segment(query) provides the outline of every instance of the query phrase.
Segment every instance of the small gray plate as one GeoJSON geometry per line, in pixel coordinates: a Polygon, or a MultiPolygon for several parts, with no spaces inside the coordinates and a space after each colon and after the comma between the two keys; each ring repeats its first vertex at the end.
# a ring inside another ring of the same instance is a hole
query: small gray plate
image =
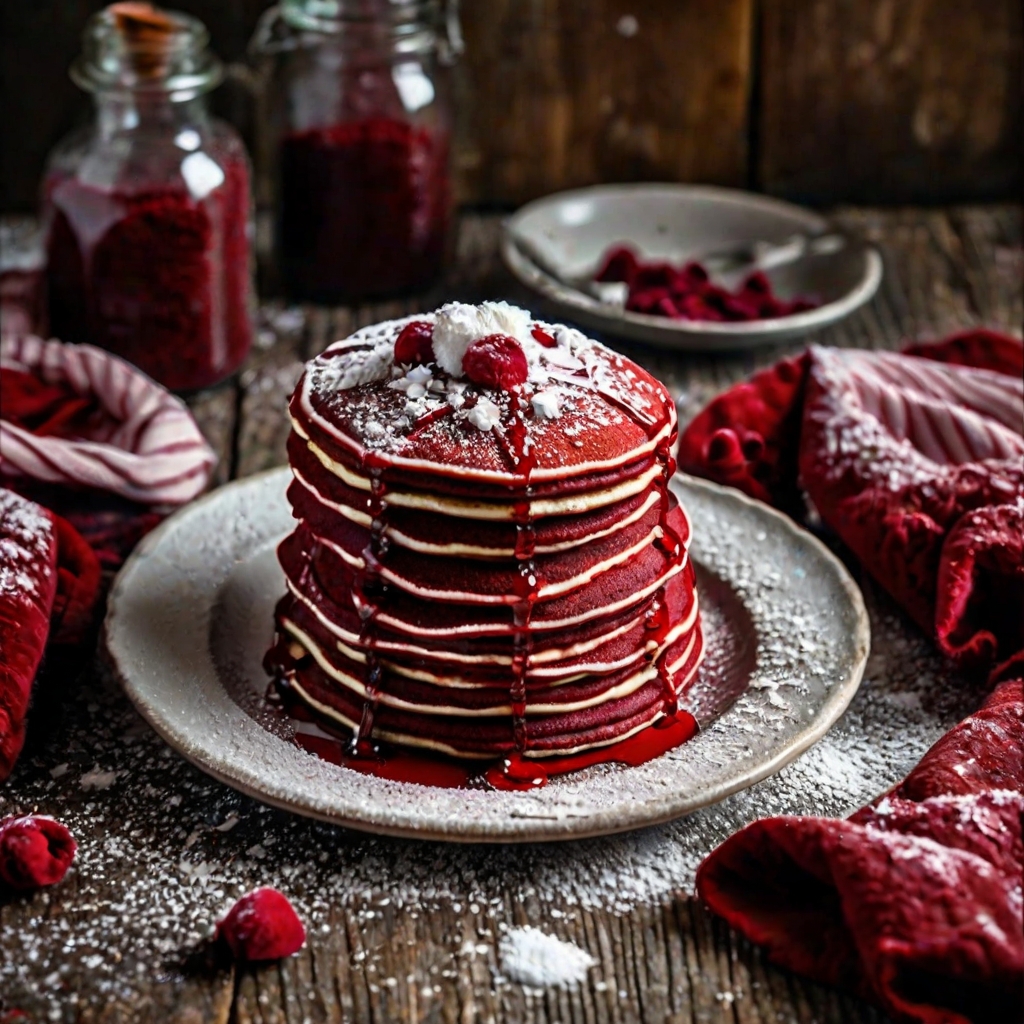
{"type": "Polygon", "coordinates": [[[515,242],[515,237],[525,238],[541,260],[570,280],[592,272],[608,248],[624,242],[636,247],[645,259],[665,259],[678,263],[740,243],[759,241],[780,244],[796,234],[819,234],[829,229],[829,221],[808,210],[776,199],[742,191],[708,186],[635,184],[598,186],[555,194],[524,205],[506,224],[501,255],[512,273],[561,317],[612,336],[629,338],[680,351],[724,352],[750,349],[794,339],[840,320],[871,299],[882,280],[882,258],[873,247],[853,243],[834,253],[805,258],[767,273],[775,289],[782,297],[807,296],[822,303],[815,309],[781,318],[727,323],[672,319],[627,311],[605,304],[544,272],[515,242]]]}
{"type": "Polygon", "coordinates": [[[114,582],[105,627],[106,651],[133,704],[170,746],[214,777],[269,804],[337,824],[378,833],[465,842],[558,840],[614,833],[666,821],[719,800],[777,771],[820,738],[846,707],[860,684],[869,648],[869,625],[860,593],[838,560],[811,536],[768,507],[709,483],[679,476],[673,486],[692,517],[707,657],[687,700],[703,730],[687,744],[637,768],[608,764],[554,779],[544,788],[526,793],[434,788],[373,778],[323,761],[295,744],[287,721],[261,700],[268,682],[260,663],[273,634],[272,611],[285,586],[274,552],[277,543],[294,525],[285,496],[290,471],[279,469],[227,485],[177,512],[143,541],[114,582]]]}

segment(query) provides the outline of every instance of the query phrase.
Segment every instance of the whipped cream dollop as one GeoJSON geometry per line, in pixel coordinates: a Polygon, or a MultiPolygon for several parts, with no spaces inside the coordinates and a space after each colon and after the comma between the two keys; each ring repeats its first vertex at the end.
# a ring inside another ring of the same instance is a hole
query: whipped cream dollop
{"type": "Polygon", "coordinates": [[[549,419],[554,419],[559,417],[561,413],[559,397],[555,390],[546,390],[535,393],[530,400],[536,415],[549,419]]]}
{"type": "Polygon", "coordinates": [[[469,411],[467,417],[468,421],[480,430],[486,432],[501,424],[502,415],[500,407],[485,397],[481,396],[469,411]]]}
{"type": "Polygon", "coordinates": [[[477,305],[455,302],[444,305],[436,312],[432,344],[436,361],[439,367],[454,377],[463,377],[463,358],[467,349],[474,341],[493,334],[506,334],[518,342],[526,355],[528,365],[539,363],[541,347],[531,335],[532,318],[529,312],[503,301],[486,301],[477,305]]]}

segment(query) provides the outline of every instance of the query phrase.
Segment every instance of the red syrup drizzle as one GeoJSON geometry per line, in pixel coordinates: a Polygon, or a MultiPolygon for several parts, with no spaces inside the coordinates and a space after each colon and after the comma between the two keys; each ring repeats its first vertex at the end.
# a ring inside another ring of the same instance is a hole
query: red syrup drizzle
{"type": "Polygon", "coordinates": [[[351,736],[341,736],[301,701],[290,686],[289,673],[286,669],[268,687],[266,699],[269,704],[279,706],[294,724],[314,724],[321,734],[294,730],[294,740],[306,751],[327,762],[375,777],[441,788],[457,789],[466,787],[473,775],[469,764],[429,753],[419,754],[385,744],[375,745],[372,756],[357,756],[351,736]]]}
{"type": "MultiPolygon", "coordinates": [[[[661,532],[655,543],[671,563],[677,562],[683,555],[683,540],[669,522],[669,484],[676,470],[676,461],[671,452],[671,437],[666,437],[657,444],[655,454],[662,467],[662,472],[658,480],[660,507],[659,527],[661,532]]],[[[652,657],[664,647],[673,625],[666,601],[666,588],[663,584],[656,595],[645,625],[650,634],[652,657]]],[[[670,719],[680,714],[678,707],[678,696],[669,672],[667,662],[667,649],[657,659],[657,671],[663,688],[664,700],[663,708],[666,718],[670,719]]]]}
{"type": "Polygon", "coordinates": [[[425,413],[416,420],[412,425],[407,437],[410,438],[422,431],[434,423],[453,414],[455,410],[452,406],[446,403],[425,413]]]}
{"type": "Polygon", "coordinates": [[[352,600],[360,619],[359,646],[365,657],[364,682],[366,694],[360,721],[351,745],[349,767],[358,761],[381,762],[381,755],[373,740],[373,728],[383,680],[383,668],[376,654],[376,620],[386,588],[381,581],[382,560],[387,556],[390,542],[386,535],[387,490],[384,475],[384,461],[377,453],[366,452],[362,460],[362,468],[369,473],[371,488],[367,504],[371,520],[369,541],[362,551],[363,568],[357,572],[352,589],[352,600]]]}
{"type": "Polygon", "coordinates": [[[514,578],[513,623],[512,627],[513,647],[510,692],[513,752],[500,763],[492,766],[485,772],[485,778],[495,788],[505,790],[525,790],[540,787],[548,781],[545,770],[525,757],[528,741],[526,726],[526,681],[532,649],[532,636],[529,628],[534,606],[543,583],[537,571],[535,561],[535,529],[532,511],[532,487],[530,481],[536,462],[535,448],[531,443],[526,419],[520,406],[524,404],[519,387],[511,392],[513,411],[507,430],[507,438],[516,479],[514,486],[521,495],[514,504],[513,512],[516,529],[515,556],[518,570],[514,578]]]}
{"type": "MultiPolygon", "coordinates": [[[[660,534],[654,543],[670,563],[676,563],[683,555],[683,540],[669,522],[670,502],[670,483],[677,467],[672,451],[672,435],[668,434],[656,442],[654,454],[662,469],[656,483],[659,494],[659,526],[660,534]]],[[[644,625],[649,632],[650,659],[657,657],[657,652],[664,647],[673,625],[666,601],[666,586],[663,585],[656,594],[644,625]]],[[[692,715],[678,709],[678,696],[667,666],[667,650],[657,659],[657,669],[663,692],[663,718],[656,723],[657,728],[672,729],[674,720],[681,717],[692,720],[692,715]]],[[[652,419],[645,416],[634,406],[612,391],[603,388],[599,393],[618,408],[625,412],[647,432],[649,440],[654,441],[662,433],[669,422],[667,407],[663,404],[657,416],[652,419]]]]}
{"type": "MultiPolygon", "coordinates": [[[[571,755],[532,760],[521,757],[515,761],[513,780],[524,780],[522,785],[494,784],[493,773],[501,766],[492,766],[483,776],[495,788],[508,790],[536,788],[544,784],[549,777],[580,770],[599,764],[615,762],[637,767],[671,750],[692,738],[700,730],[696,719],[685,710],[679,710],[672,716],[663,718],[629,737],[608,746],[571,755]],[[530,780],[539,780],[530,786],[530,780]]],[[[351,743],[332,735],[320,735],[297,731],[294,738],[302,748],[325,761],[376,777],[440,788],[457,789],[466,788],[479,774],[472,764],[428,752],[416,753],[386,745],[381,746],[373,758],[353,756],[351,743]]],[[[289,691],[287,682],[270,684],[274,694],[282,703],[289,717],[295,722],[310,723],[325,731],[324,723],[289,691]]],[[[498,770],[503,781],[506,773],[498,770]]]]}

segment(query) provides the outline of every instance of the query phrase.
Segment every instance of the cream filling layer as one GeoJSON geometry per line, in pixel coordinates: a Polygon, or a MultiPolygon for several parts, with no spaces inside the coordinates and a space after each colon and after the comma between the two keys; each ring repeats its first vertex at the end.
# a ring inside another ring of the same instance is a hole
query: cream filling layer
{"type": "MultiPolygon", "coordinates": [[[[559,674],[558,668],[538,669],[528,660],[526,674],[527,681],[548,680],[550,686],[555,687],[570,683],[590,675],[606,675],[623,669],[644,657],[657,657],[660,652],[670,647],[694,627],[699,612],[696,595],[688,615],[673,627],[660,645],[650,642],[614,662],[579,664],[568,674],[559,674]]],[[[390,672],[403,677],[437,686],[464,689],[485,688],[494,684],[474,681],[455,675],[443,675],[385,660],[384,665],[390,672]]],[[[353,647],[336,640],[336,646],[340,653],[357,664],[365,664],[366,658],[364,650],[358,647],[353,647]]],[[[505,663],[511,667],[511,657],[505,663]]],[[[290,621],[282,618],[282,625],[290,621]]]]}
{"type": "MultiPolygon", "coordinates": [[[[609,604],[596,606],[582,614],[558,619],[548,619],[534,623],[530,628],[536,633],[568,629],[602,617],[614,615],[644,601],[685,568],[689,557],[685,552],[684,557],[669,568],[646,587],[609,604]]],[[[407,622],[381,609],[376,616],[376,623],[395,632],[424,639],[443,640],[511,634],[511,626],[502,622],[477,623],[430,629],[407,622]]],[[[301,598],[296,585],[286,573],[286,581],[290,590],[301,598]]],[[[313,607],[310,602],[304,601],[309,607],[313,607]]]]}
{"type": "MultiPolygon", "coordinates": [[[[475,557],[483,559],[515,558],[515,548],[486,547],[461,543],[436,544],[411,536],[388,524],[383,531],[386,536],[397,544],[420,553],[445,557],[475,557]]],[[[661,500],[658,493],[652,490],[646,499],[636,510],[607,528],[577,539],[547,545],[539,544],[535,546],[535,555],[553,554],[564,551],[605,538],[642,519],[651,508],[661,500]]],[[[372,517],[366,513],[340,503],[334,502],[322,495],[296,468],[292,467],[293,477],[322,506],[341,515],[350,521],[369,530],[372,524],[372,517]]]]}
{"type": "MultiPolygon", "coordinates": [[[[466,760],[492,761],[496,758],[493,753],[468,752],[442,742],[377,728],[373,735],[378,739],[400,746],[429,750],[466,760]]],[[[659,707],[653,710],[650,718],[624,733],[611,738],[564,749],[545,751],[524,751],[524,756],[540,761],[546,758],[564,757],[612,745],[627,739],[643,730],[664,716],[664,711],[659,707]]],[[[296,680],[292,680],[291,685],[300,698],[308,705],[326,717],[340,723],[350,730],[357,729],[357,723],[335,709],[316,700],[304,690],[296,680]]],[[[681,691],[698,671],[703,656],[703,652],[685,678],[675,684],[677,692],[681,691]]]]}
{"type": "MultiPolygon", "coordinates": [[[[512,657],[499,654],[485,654],[475,655],[452,651],[440,652],[410,644],[397,643],[378,639],[374,647],[379,651],[437,661],[451,662],[469,665],[485,665],[508,666],[512,665],[512,657]]],[[[638,616],[609,632],[563,648],[552,647],[532,654],[530,664],[535,665],[555,663],[581,656],[615,639],[636,627],[640,620],[638,616]]],[[[339,648],[345,643],[354,647],[360,642],[358,634],[346,630],[327,616],[286,577],[286,584],[292,595],[304,605],[330,633],[339,639],[339,648]]]]}
{"type": "MultiPolygon", "coordinates": [[[[515,604],[519,599],[510,594],[483,594],[466,591],[433,589],[415,584],[385,565],[380,568],[380,576],[408,594],[429,601],[470,605],[485,605],[508,606],[515,604]]],[[[632,546],[601,562],[596,563],[583,573],[554,584],[540,586],[536,593],[536,599],[542,601],[570,593],[590,584],[600,575],[634,558],[664,534],[660,527],[655,527],[648,535],[632,546]]],[[[318,541],[333,552],[355,570],[365,569],[365,560],[349,552],[334,542],[317,534],[313,534],[318,541]]]]}
{"type": "MultiPolygon", "coordinates": [[[[561,703],[528,702],[525,712],[527,717],[539,717],[582,710],[598,706],[630,695],[658,676],[657,666],[653,662],[650,666],[621,682],[587,699],[561,703]]],[[[423,715],[474,718],[513,715],[512,703],[504,703],[478,708],[468,708],[448,705],[415,703],[386,692],[379,693],[379,703],[401,710],[423,715]]],[[[363,681],[339,669],[331,663],[322,650],[307,633],[286,619],[283,624],[291,635],[314,659],[324,674],[362,699],[367,699],[369,695],[363,681]]]]}

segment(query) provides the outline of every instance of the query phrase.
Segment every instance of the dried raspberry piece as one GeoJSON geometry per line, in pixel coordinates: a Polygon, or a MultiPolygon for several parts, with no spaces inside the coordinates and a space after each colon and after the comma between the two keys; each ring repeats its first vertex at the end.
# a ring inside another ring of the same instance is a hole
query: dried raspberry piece
{"type": "Polygon", "coordinates": [[[709,283],[710,278],[707,269],[697,261],[690,261],[685,264],[677,274],[674,287],[689,292],[697,291],[709,283]]]}
{"type": "Polygon", "coordinates": [[[633,250],[625,246],[621,246],[611,249],[605,256],[601,266],[595,275],[595,280],[604,283],[629,282],[638,264],[638,258],[633,250]]]}
{"type": "Polygon", "coordinates": [[[531,335],[538,343],[547,348],[553,348],[557,346],[557,341],[551,334],[538,326],[534,326],[531,330],[531,335]]]}
{"type": "Polygon", "coordinates": [[[525,382],[528,375],[528,364],[524,351],[516,339],[504,334],[490,334],[471,343],[463,356],[462,367],[467,377],[475,383],[486,387],[499,388],[506,391],[525,382]]]}
{"type": "Polygon", "coordinates": [[[660,262],[638,263],[629,281],[631,289],[643,290],[660,288],[669,289],[674,285],[677,279],[677,271],[670,263],[660,262]]]}
{"type": "Polygon", "coordinates": [[[657,287],[631,291],[626,303],[626,308],[635,312],[657,315],[661,312],[661,304],[666,301],[671,301],[671,294],[667,288],[657,287]]]}
{"type": "Polygon", "coordinates": [[[0,822],[0,880],[15,890],[29,890],[55,884],[63,879],[76,853],[77,845],[68,829],[62,824],[48,817],[30,815],[18,817],[9,817],[0,822]]]}
{"type": "Polygon", "coordinates": [[[424,364],[434,361],[435,357],[432,346],[433,324],[426,321],[412,321],[401,330],[395,342],[394,357],[396,363],[407,364],[424,364]]]}
{"type": "Polygon", "coordinates": [[[217,925],[214,938],[224,940],[237,961],[265,961],[281,959],[297,952],[305,942],[305,929],[294,909],[286,897],[273,887],[262,887],[254,890],[239,899],[217,925]]]}
{"type": "Polygon", "coordinates": [[[712,282],[706,268],[698,262],[691,260],[678,269],[666,261],[643,262],[629,248],[620,246],[608,251],[595,278],[599,282],[624,282],[629,285],[625,308],[630,311],[671,318],[723,322],[748,321],[786,316],[816,308],[817,304],[806,297],[787,301],[775,296],[769,278],[761,271],[751,272],[737,290],[733,291],[712,282]]]}
{"type": "Polygon", "coordinates": [[[741,291],[767,296],[773,296],[772,287],[769,280],[763,271],[755,271],[747,276],[741,287],[741,291]]]}

